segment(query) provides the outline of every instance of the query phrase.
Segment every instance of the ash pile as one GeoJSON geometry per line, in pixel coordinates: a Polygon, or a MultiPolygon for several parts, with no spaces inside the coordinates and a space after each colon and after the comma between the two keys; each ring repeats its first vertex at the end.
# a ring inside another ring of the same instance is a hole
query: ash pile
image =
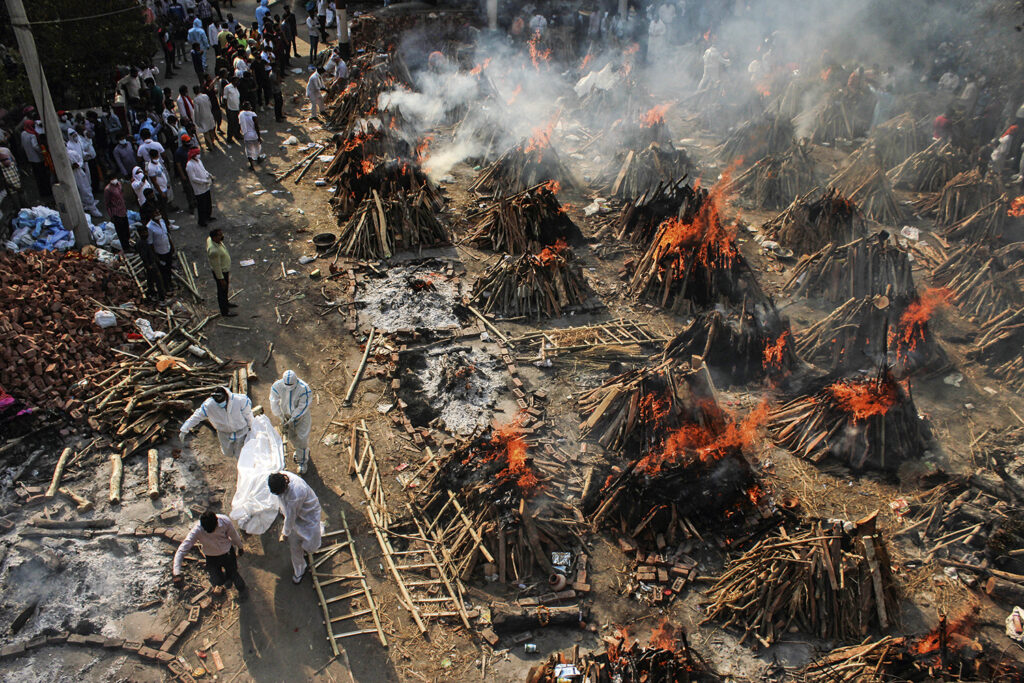
{"type": "Polygon", "coordinates": [[[363,278],[361,291],[357,292],[354,301],[360,323],[388,332],[408,331],[412,330],[436,332],[457,329],[466,319],[461,302],[461,288],[457,278],[446,275],[447,265],[439,261],[428,261],[390,267],[383,271],[373,270],[363,278]]]}

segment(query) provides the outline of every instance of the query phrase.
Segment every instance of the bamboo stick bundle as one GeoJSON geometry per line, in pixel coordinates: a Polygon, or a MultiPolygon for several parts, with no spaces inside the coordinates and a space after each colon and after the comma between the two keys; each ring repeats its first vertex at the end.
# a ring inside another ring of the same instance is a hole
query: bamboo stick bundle
{"type": "Polygon", "coordinates": [[[780,380],[795,370],[799,362],[795,352],[788,321],[782,318],[774,307],[745,306],[738,311],[728,311],[724,314],[718,311],[700,312],[665,346],[662,357],[688,361],[694,356],[700,356],[704,363],[736,384],[768,380],[780,380]]]}
{"type": "Polygon", "coordinates": [[[890,321],[889,309],[896,306],[887,297],[879,295],[874,297],[851,298],[833,310],[829,315],[799,333],[796,343],[796,351],[803,359],[831,370],[876,367],[885,360],[888,344],[887,339],[890,321]]]}
{"type": "Polygon", "coordinates": [[[983,332],[974,344],[974,348],[967,354],[968,358],[987,364],[991,374],[1007,383],[1010,389],[1016,393],[1024,393],[1024,363],[1021,351],[1024,346],[1024,308],[1006,309],[1004,314],[993,318],[986,322],[983,332]]]}
{"type": "Polygon", "coordinates": [[[829,182],[829,188],[837,190],[857,204],[866,216],[884,225],[897,225],[902,221],[904,213],[897,202],[890,183],[882,167],[880,159],[876,152],[868,148],[862,148],[854,157],[852,163],[829,182]]]}
{"type": "Polygon", "coordinates": [[[948,142],[934,141],[926,148],[907,157],[898,165],[890,169],[887,174],[894,187],[906,189],[917,192],[940,192],[947,182],[954,177],[965,164],[965,160],[962,154],[948,142]]]}
{"type": "Polygon", "coordinates": [[[942,235],[947,239],[961,240],[972,243],[991,243],[1001,239],[1008,222],[1007,208],[1009,204],[1009,197],[1005,194],[968,216],[956,222],[943,231],[942,235]]]}
{"type": "Polygon", "coordinates": [[[916,292],[911,263],[906,252],[888,238],[888,233],[883,232],[844,244],[833,243],[812,254],[802,257],[794,268],[789,279],[783,286],[783,291],[793,296],[818,298],[835,303],[844,302],[849,299],[880,295],[892,297],[909,297],[916,292]]]}
{"type": "Polygon", "coordinates": [[[473,286],[472,299],[484,313],[495,313],[507,317],[525,316],[533,320],[562,315],[567,309],[583,306],[590,299],[590,291],[572,251],[563,240],[550,247],[546,247],[537,254],[525,254],[501,259],[487,270],[473,286]]]}
{"type": "Polygon", "coordinates": [[[564,240],[575,239],[581,236],[579,229],[567,214],[557,198],[557,183],[547,182],[530,188],[518,194],[494,200],[485,210],[467,216],[475,222],[465,240],[479,248],[515,255],[538,251],[545,246],[553,245],[560,239],[564,240]]]}
{"type": "Polygon", "coordinates": [[[570,169],[563,164],[558,154],[547,137],[542,134],[528,140],[524,140],[505,151],[500,157],[480,172],[469,189],[473,191],[497,197],[512,195],[544,182],[556,181],[564,188],[579,188],[580,184],[570,169]]]}
{"type": "Polygon", "coordinates": [[[605,170],[603,183],[606,193],[613,197],[626,201],[630,201],[658,187],[661,183],[685,176],[691,171],[692,165],[685,152],[677,149],[670,143],[653,143],[638,151],[630,149],[614,157],[605,170]]]}
{"type": "Polygon", "coordinates": [[[720,159],[727,162],[733,162],[739,159],[754,160],[768,156],[785,154],[795,144],[795,134],[793,126],[788,118],[766,114],[758,118],[751,119],[740,126],[715,150],[720,159]]]}
{"type": "Polygon", "coordinates": [[[814,523],[809,530],[788,533],[782,531],[758,542],[741,556],[730,561],[719,578],[705,594],[706,615],[702,623],[718,621],[742,631],[741,643],[752,637],[767,648],[793,629],[824,640],[860,640],[867,631],[890,626],[894,622],[898,607],[897,589],[890,570],[887,547],[880,535],[852,535],[844,532],[841,523],[814,523]]]}
{"type": "Polygon", "coordinates": [[[805,666],[798,675],[798,680],[802,683],[886,683],[893,679],[889,671],[905,644],[905,639],[886,636],[874,641],[870,636],[857,645],[836,648],[805,666]]]}
{"type": "Polygon", "coordinates": [[[956,175],[945,184],[939,194],[922,200],[915,205],[920,212],[933,215],[936,226],[951,226],[997,200],[1003,193],[1002,183],[993,175],[984,176],[976,167],[956,175]]]}
{"type": "Polygon", "coordinates": [[[866,131],[870,123],[870,108],[866,112],[863,103],[863,99],[843,89],[836,89],[830,91],[812,108],[798,115],[794,120],[797,129],[807,132],[805,136],[815,143],[831,144],[841,139],[853,140],[866,131]]]}
{"type": "Polygon", "coordinates": [[[906,112],[881,123],[873,129],[866,144],[878,150],[884,168],[892,168],[900,164],[916,153],[926,148],[931,142],[930,135],[918,122],[910,112],[906,112]]]}
{"type": "Polygon", "coordinates": [[[980,242],[962,246],[949,255],[948,259],[933,271],[933,281],[936,285],[945,287],[953,291],[953,302],[970,321],[985,328],[1011,311],[1024,306],[1024,264],[1017,248],[1011,245],[995,251],[980,242]]]}
{"type": "Polygon", "coordinates": [[[921,457],[927,446],[927,436],[910,395],[895,379],[889,369],[883,366],[874,377],[867,379],[837,379],[826,377],[817,391],[812,390],[782,405],[769,419],[769,429],[776,444],[798,457],[818,462],[831,455],[858,470],[868,466],[878,469],[896,469],[905,461],[921,457]]]}
{"type": "Polygon", "coordinates": [[[762,231],[766,238],[773,240],[799,254],[813,253],[832,243],[846,243],[866,236],[868,232],[865,219],[857,205],[833,189],[826,189],[815,200],[813,191],[796,199],[778,216],[762,225],[762,231]]]}
{"type": "Polygon", "coordinates": [[[733,189],[756,207],[773,208],[783,208],[801,194],[809,191],[815,184],[815,167],[805,145],[797,144],[781,155],[771,155],[764,157],[734,179],[733,189]]]}
{"type": "Polygon", "coordinates": [[[388,259],[399,252],[450,244],[450,234],[435,214],[430,195],[424,187],[418,193],[410,195],[407,199],[395,196],[383,199],[375,189],[370,191],[370,196],[362,200],[349,220],[343,225],[335,245],[341,255],[363,260],[388,259]]]}

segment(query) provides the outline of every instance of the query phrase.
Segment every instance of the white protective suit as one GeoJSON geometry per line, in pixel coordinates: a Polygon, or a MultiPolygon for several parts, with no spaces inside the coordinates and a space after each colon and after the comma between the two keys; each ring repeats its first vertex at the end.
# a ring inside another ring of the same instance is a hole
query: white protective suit
{"type": "Polygon", "coordinates": [[[309,99],[311,107],[310,117],[315,118],[322,113],[324,106],[324,100],[322,92],[323,86],[322,80],[318,71],[314,70],[307,81],[306,90],[306,94],[309,99]]]}
{"type": "Polygon", "coordinates": [[[308,384],[303,381],[291,370],[287,370],[282,377],[272,385],[269,399],[271,412],[282,421],[281,430],[295,449],[294,462],[298,465],[299,473],[304,474],[307,468],[310,451],[308,446],[311,427],[311,408],[312,392],[308,384]]]}
{"type": "Polygon", "coordinates": [[[224,407],[219,406],[212,397],[206,399],[203,403],[181,427],[180,437],[183,442],[190,431],[205,419],[209,421],[217,433],[222,453],[226,456],[237,459],[252,427],[253,417],[250,399],[245,395],[228,392],[228,400],[224,407]]]}
{"type": "Polygon", "coordinates": [[[316,495],[309,485],[298,475],[283,471],[288,480],[288,488],[277,498],[284,517],[282,533],[288,540],[293,568],[293,580],[300,580],[307,568],[304,552],[312,553],[319,549],[323,529],[321,519],[321,507],[316,495]]]}
{"type": "Polygon", "coordinates": [[[722,67],[730,65],[730,61],[726,59],[716,47],[712,45],[704,52],[702,59],[704,67],[702,78],[697,88],[697,92],[703,92],[718,85],[721,79],[722,67]]]}
{"type": "MultiPolygon", "coordinates": [[[[72,168],[79,195],[85,212],[97,218],[102,217],[92,191],[88,167],[78,144],[70,140],[66,145],[67,155],[72,168]]],[[[77,141],[77,135],[72,131],[75,140],[77,141]]]]}

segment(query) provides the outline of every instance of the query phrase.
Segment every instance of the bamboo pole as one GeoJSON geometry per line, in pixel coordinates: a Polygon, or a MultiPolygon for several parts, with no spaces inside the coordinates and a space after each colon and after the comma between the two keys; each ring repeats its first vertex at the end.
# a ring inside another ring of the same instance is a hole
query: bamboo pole
{"type": "Polygon", "coordinates": [[[160,496],[159,475],[159,466],[158,453],[156,449],[149,449],[147,455],[148,463],[148,495],[152,500],[160,496]]]}
{"type": "Polygon", "coordinates": [[[46,497],[51,498],[55,496],[58,490],[59,485],[67,463],[73,449],[68,447],[63,450],[59,458],[54,471],[50,485],[46,492],[46,497]]]}
{"type": "Polygon", "coordinates": [[[123,462],[121,456],[115,453],[110,455],[111,469],[109,497],[109,502],[113,505],[118,505],[121,501],[123,469],[123,462]]]}

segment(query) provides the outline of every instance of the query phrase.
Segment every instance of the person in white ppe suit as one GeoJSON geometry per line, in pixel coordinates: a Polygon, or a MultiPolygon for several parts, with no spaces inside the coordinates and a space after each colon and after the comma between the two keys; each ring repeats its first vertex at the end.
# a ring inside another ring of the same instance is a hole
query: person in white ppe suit
{"type": "Polygon", "coordinates": [[[295,449],[293,458],[298,467],[298,474],[304,474],[307,470],[310,451],[308,446],[311,427],[311,406],[312,392],[308,384],[303,381],[291,370],[287,370],[271,387],[270,396],[270,408],[272,413],[281,420],[281,431],[295,449]]]}
{"type": "Polygon", "coordinates": [[[191,431],[205,419],[216,429],[222,452],[225,456],[237,459],[253,425],[253,417],[250,399],[245,395],[232,393],[222,387],[218,387],[213,392],[181,427],[179,436],[183,444],[191,431]]]}
{"type": "Polygon", "coordinates": [[[321,506],[315,493],[307,483],[297,475],[287,472],[277,472],[268,475],[268,488],[278,499],[279,505],[284,516],[282,539],[286,538],[289,544],[293,571],[292,580],[294,584],[299,584],[308,568],[304,553],[312,553],[320,548],[322,531],[321,514],[321,506]]]}

